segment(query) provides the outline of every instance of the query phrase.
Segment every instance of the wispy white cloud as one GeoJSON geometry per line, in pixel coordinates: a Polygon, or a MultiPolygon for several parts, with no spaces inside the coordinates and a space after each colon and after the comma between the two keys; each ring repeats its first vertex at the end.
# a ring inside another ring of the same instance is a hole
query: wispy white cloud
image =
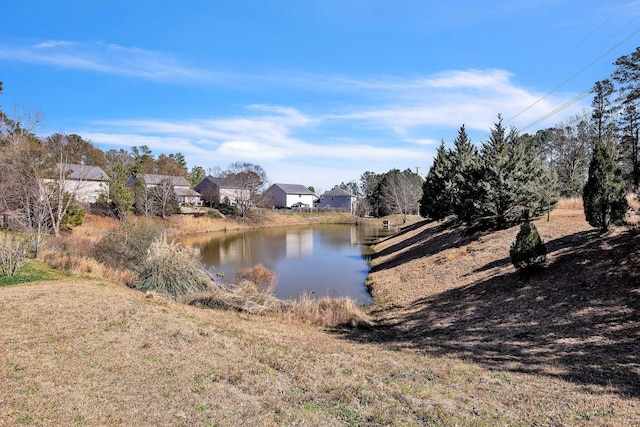
{"type": "MultiPolygon", "coordinates": [[[[237,160],[249,161],[263,165],[280,182],[291,175],[293,170],[319,174],[321,170],[352,171],[348,176],[325,175],[309,176],[306,184],[329,187],[341,181],[356,178],[367,169],[382,172],[392,168],[421,167],[424,174],[441,139],[449,144],[462,124],[477,134],[487,134],[500,112],[506,120],[516,115],[540,99],[542,95],[513,83],[511,74],[502,70],[454,70],[404,81],[399,78],[363,79],[344,86],[337,84],[333,91],[352,91],[354,101],[349,106],[324,104],[313,113],[291,106],[255,104],[247,106],[244,114],[185,120],[133,119],[95,122],[94,126],[99,132],[77,132],[102,145],[128,147],[147,144],[154,152],[183,152],[191,164],[206,166],[222,166],[237,160]]],[[[559,97],[547,97],[518,118],[517,126],[540,117],[564,103],[559,97]]],[[[557,116],[550,119],[555,123],[562,118],[557,116]]]]}
{"type": "Polygon", "coordinates": [[[135,47],[127,47],[99,42],[90,42],[86,43],[58,40],[39,42],[33,45],[13,46],[0,46],[0,59],[14,61],[54,66],[58,67],[155,80],[162,80],[183,81],[179,79],[202,82],[217,77],[214,73],[201,70],[183,64],[173,55],[168,53],[146,50],[135,47]]]}
{"type": "Polygon", "coordinates": [[[322,119],[310,117],[293,108],[281,107],[251,106],[250,109],[272,113],[265,115],[249,115],[245,117],[180,121],[142,120],[103,121],[95,124],[102,128],[106,128],[104,132],[96,133],[82,133],[95,142],[122,146],[147,145],[153,149],[165,151],[166,149],[192,152],[225,159],[233,158],[264,159],[274,160],[297,159],[301,161],[314,161],[332,159],[339,159],[343,161],[355,161],[385,159],[410,159],[421,155],[420,150],[399,146],[382,146],[363,143],[354,138],[350,140],[342,139],[340,144],[309,140],[304,136],[307,130],[322,123],[322,119]]]}
{"type": "MultiPolygon", "coordinates": [[[[218,73],[183,62],[174,54],[98,42],[87,43],[59,40],[50,40],[27,46],[0,46],[0,60],[24,62],[143,79],[171,84],[187,81],[200,86],[214,86],[225,82],[294,89],[314,100],[322,98],[321,102],[306,101],[304,105],[313,105],[312,109],[304,109],[293,100],[286,105],[255,104],[247,106],[245,113],[230,115],[220,114],[206,118],[170,119],[135,119],[98,121],[74,131],[104,147],[125,147],[147,145],[156,152],[181,152],[189,157],[191,164],[221,166],[231,161],[242,160],[268,164],[285,176],[284,170],[323,170],[330,166],[336,170],[377,170],[374,168],[427,166],[440,140],[450,142],[461,124],[477,133],[487,133],[500,112],[506,120],[519,114],[513,125],[523,127],[556,109],[576,94],[556,94],[542,98],[544,93],[516,84],[510,71],[497,69],[448,70],[427,75],[397,76],[348,76],[307,74],[279,70],[258,75],[235,73],[218,73]]],[[[576,105],[565,113],[550,118],[539,126],[552,125],[583,106],[576,105]]]]}
{"type": "MultiPolygon", "coordinates": [[[[348,93],[351,104],[340,111],[336,108],[327,108],[322,118],[369,122],[375,128],[386,127],[405,138],[419,139],[423,137],[411,136],[411,129],[432,125],[447,126],[466,124],[471,128],[485,128],[492,123],[497,113],[502,113],[507,119],[515,116],[540,99],[544,94],[515,85],[510,72],[498,69],[449,70],[422,76],[347,76],[307,74],[280,70],[256,75],[233,72],[218,72],[182,62],[174,54],[99,42],[81,42],[62,40],[48,40],[36,44],[10,47],[0,45],[0,59],[32,63],[164,82],[171,84],[188,82],[192,84],[217,85],[231,83],[254,87],[270,86],[296,88],[307,93],[329,95],[327,99],[348,93]]],[[[523,126],[552,111],[575,94],[558,94],[538,103],[519,118],[515,125],[523,126]]],[[[283,116],[287,118],[286,126],[290,125],[292,120],[311,120],[300,115],[295,116],[284,106],[253,105],[250,109],[274,114],[264,119],[276,126],[283,116]]]]}

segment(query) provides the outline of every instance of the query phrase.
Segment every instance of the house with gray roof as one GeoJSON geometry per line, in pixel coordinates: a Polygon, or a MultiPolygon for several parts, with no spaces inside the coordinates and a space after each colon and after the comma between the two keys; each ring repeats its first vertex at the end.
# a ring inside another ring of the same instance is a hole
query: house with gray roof
{"type": "Polygon", "coordinates": [[[320,197],[316,205],[318,208],[330,208],[343,209],[355,214],[357,201],[357,197],[354,195],[340,188],[335,188],[325,192],[320,197]]]}
{"type": "Polygon", "coordinates": [[[195,191],[200,193],[203,201],[211,204],[224,203],[228,202],[231,205],[237,205],[238,199],[247,200],[250,194],[250,190],[244,188],[233,179],[231,178],[227,178],[208,176],[194,187],[195,191]]]}
{"type": "Polygon", "coordinates": [[[316,196],[313,192],[303,185],[295,184],[287,184],[277,183],[272,185],[265,191],[264,195],[265,205],[270,207],[283,208],[302,207],[313,208],[316,196]]]}
{"type": "Polygon", "coordinates": [[[110,177],[98,166],[60,163],[57,166],[58,176],[41,180],[45,183],[56,182],[60,185],[61,190],[73,196],[77,202],[91,203],[95,203],[102,194],[108,197],[110,177]]]}
{"type": "Polygon", "coordinates": [[[179,176],[152,174],[133,174],[129,179],[125,185],[128,187],[133,187],[142,181],[148,188],[160,186],[164,182],[169,182],[171,185],[180,205],[199,205],[201,202],[201,197],[200,193],[190,188],[190,184],[185,177],[179,176]]]}

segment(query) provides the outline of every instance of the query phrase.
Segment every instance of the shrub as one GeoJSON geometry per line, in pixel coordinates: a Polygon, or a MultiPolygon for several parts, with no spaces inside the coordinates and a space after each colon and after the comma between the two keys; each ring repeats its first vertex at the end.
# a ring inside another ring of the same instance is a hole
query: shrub
{"type": "Polygon", "coordinates": [[[275,273],[265,267],[261,264],[258,264],[253,267],[244,269],[237,272],[236,277],[236,283],[241,283],[247,281],[254,284],[257,292],[273,294],[277,280],[275,273]]]}
{"type": "Polygon", "coordinates": [[[216,205],[216,208],[222,215],[227,216],[232,216],[234,217],[239,216],[239,212],[237,207],[230,204],[220,203],[216,205]]]}
{"type": "Polygon", "coordinates": [[[521,226],[515,240],[510,249],[510,254],[511,260],[514,266],[519,269],[527,268],[536,265],[543,265],[546,261],[546,256],[547,252],[546,247],[542,241],[535,225],[527,219],[521,226]]]}
{"type": "Polygon", "coordinates": [[[135,272],[139,272],[144,260],[147,256],[149,248],[152,242],[162,234],[163,228],[152,221],[146,220],[136,220],[130,219],[111,229],[107,233],[96,245],[93,251],[94,258],[108,266],[115,268],[124,268],[135,272]]]}
{"type": "Polygon", "coordinates": [[[28,251],[27,244],[24,239],[20,238],[14,234],[9,235],[6,232],[0,241],[0,276],[13,276],[23,267],[26,261],[28,251]]]}
{"type": "Polygon", "coordinates": [[[152,291],[176,297],[209,289],[213,286],[213,280],[205,271],[202,263],[195,249],[182,246],[178,244],[165,242],[167,237],[163,236],[154,240],[149,249],[149,255],[144,261],[141,269],[138,288],[143,291],[152,291]]]}

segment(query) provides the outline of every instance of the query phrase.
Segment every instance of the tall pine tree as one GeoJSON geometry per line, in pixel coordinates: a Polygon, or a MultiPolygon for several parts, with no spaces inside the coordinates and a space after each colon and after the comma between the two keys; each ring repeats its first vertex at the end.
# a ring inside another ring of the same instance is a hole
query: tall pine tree
{"type": "Polygon", "coordinates": [[[606,232],[612,224],[623,222],[628,207],[625,184],[622,178],[621,171],[616,162],[613,147],[605,144],[599,138],[595,143],[592,159],[589,166],[589,176],[583,192],[584,212],[588,223],[602,232],[606,232]]]}
{"type": "Polygon", "coordinates": [[[477,203],[477,184],[479,179],[480,169],[480,158],[477,150],[468,137],[464,125],[462,125],[454,142],[454,148],[452,154],[452,170],[453,192],[452,197],[453,213],[462,221],[469,222],[475,218],[478,210],[477,203]]]}
{"type": "Polygon", "coordinates": [[[521,138],[515,129],[507,130],[502,123],[502,118],[499,114],[498,120],[491,132],[491,136],[488,142],[483,145],[481,154],[482,162],[482,171],[478,186],[479,192],[479,214],[482,219],[495,227],[504,227],[519,219],[526,208],[534,212],[540,212],[542,207],[541,197],[534,191],[534,184],[539,182],[544,174],[544,169],[538,151],[533,144],[529,143],[533,139],[521,138]]]}
{"type": "Polygon", "coordinates": [[[420,215],[437,220],[443,219],[452,213],[453,189],[451,155],[450,151],[446,149],[443,141],[438,148],[432,165],[423,184],[423,192],[420,204],[420,215]]]}

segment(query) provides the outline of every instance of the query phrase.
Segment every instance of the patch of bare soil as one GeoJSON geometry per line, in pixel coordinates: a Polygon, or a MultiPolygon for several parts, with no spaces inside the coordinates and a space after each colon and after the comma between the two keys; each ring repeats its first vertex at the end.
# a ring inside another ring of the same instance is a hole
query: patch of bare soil
{"type": "Polygon", "coordinates": [[[640,423],[640,316],[640,237],[636,231],[620,228],[604,236],[598,234],[586,223],[581,208],[561,208],[552,212],[550,223],[543,217],[535,223],[549,251],[546,267],[525,276],[515,271],[510,261],[508,250],[518,231],[517,227],[490,233],[475,232],[446,223],[423,222],[407,228],[377,246],[369,282],[379,303],[372,311],[378,322],[377,328],[367,336],[356,336],[357,340],[370,339],[408,349],[424,351],[431,355],[455,357],[492,369],[558,379],[581,386],[596,393],[606,393],[634,399],[634,423],[640,423]]]}

